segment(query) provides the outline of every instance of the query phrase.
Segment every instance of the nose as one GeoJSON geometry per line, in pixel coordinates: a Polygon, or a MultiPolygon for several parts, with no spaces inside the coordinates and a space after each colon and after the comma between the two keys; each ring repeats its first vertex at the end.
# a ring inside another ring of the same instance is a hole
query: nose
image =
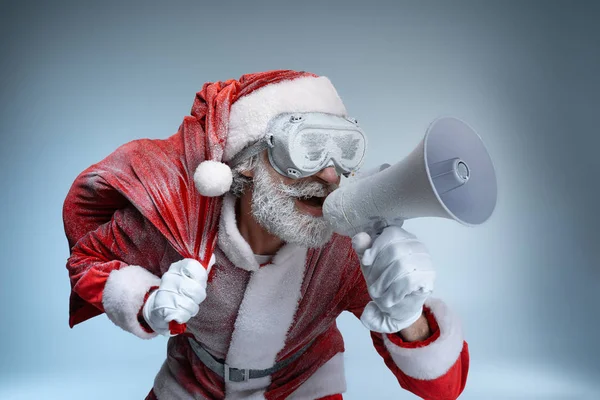
{"type": "Polygon", "coordinates": [[[340,177],[337,173],[336,168],[332,166],[323,169],[318,172],[315,176],[317,178],[328,184],[339,184],[340,182],[340,177]]]}

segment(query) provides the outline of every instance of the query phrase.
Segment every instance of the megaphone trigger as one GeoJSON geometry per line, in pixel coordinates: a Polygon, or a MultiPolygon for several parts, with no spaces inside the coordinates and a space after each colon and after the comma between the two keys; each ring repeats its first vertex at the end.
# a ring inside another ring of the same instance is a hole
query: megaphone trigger
{"type": "Polygon", "coordinates": [[[366,232],[360,232],[352,237],[352,247],[361,258],[364,253],[371,245],[373,240],[370,235],[366,232]]]}
{"type": "Polygon", "coordinates": [[[404,220],[398,218],[389,220],[389,221],[383,218],[373,218],[368,225],[364,227],[361,231],[352,237],[352,246],[359,256],[361,256],[381,234],[386,227],[393,226],[402,227],[404,220]]]}

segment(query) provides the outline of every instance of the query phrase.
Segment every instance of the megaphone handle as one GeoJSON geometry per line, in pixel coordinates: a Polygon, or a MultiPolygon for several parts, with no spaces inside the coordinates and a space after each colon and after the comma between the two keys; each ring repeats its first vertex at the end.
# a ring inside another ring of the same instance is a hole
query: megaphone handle
{"type": "Polygon", "coordinates": [[[391,221],[381,218],[372,218],[367,226],[362,227],[352,238],[352,245],[356,252],[361,257],[366,250],[372,246],[374,242],[382,233],[385,228],[393,225],[400,227],[403,225],[404,220],[396,218],[391,221]]]}
{"type": "Polygon", "coordinates": [[[403,226],[404,220],[400,218],[396,218],[392,220],[389,220],[379,217],[371,219],[370,223],[363,231],[370,235],[373,240],[382,233],[385,228],[392,225],[400,227],[403,226]]]}

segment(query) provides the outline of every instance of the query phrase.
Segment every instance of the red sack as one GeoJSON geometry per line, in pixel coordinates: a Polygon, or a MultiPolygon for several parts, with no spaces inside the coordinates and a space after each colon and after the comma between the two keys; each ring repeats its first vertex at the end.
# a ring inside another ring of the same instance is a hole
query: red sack
{"type": "MultiPolygon", "coordinates": [[[[268,84],[313,74],[285,70],[243,75],[239,80],[203,84],[203,89],[197,93],[190,117],[186,116],[177,133],[164,140],[141,139],[123,145],[105,159],[83,171],[76,179],[68,193],[63,206],[63,216],[65,232],[71,249],[85,235],[110,221],[115,211],[131,204],[160,231],[176,251],[184,258],[194,258],[207,266],[215,247],[222,197],[204,197],[199,194],[194,185],[194,172],[198,165],[205,160],[221,161],[226,143],[230,108],[237,99],[268,84]]],[[[101,311],[87,303],[72,291],[70,302],[70,326],[101,313],[101,311]]]]}

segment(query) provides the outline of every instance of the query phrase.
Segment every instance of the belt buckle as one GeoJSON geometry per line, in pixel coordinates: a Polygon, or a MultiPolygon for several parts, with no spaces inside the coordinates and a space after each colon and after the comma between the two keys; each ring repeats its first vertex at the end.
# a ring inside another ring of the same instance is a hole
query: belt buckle
{"type": "Polygon", "coordinates": [[[227,382],[248,382],[249,380],[249,369],[243,369],[233,368],[228,365],[229,364],[224,364],[224,381],[227,382]],[[240,371],[242,375],[242,379],[241,381],[235,380],[231,380],[231,370],[236,371],[240,371]]]}

